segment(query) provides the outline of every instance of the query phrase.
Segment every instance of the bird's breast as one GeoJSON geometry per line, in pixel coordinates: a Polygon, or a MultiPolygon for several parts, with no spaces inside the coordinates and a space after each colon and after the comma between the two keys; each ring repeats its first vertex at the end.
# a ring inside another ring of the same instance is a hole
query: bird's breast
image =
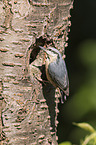
{"type": "Polygon", "coordinates": [[[55,87],[57,87],[57,85],[55,83],[52,79],[52,75],[50,74],[49,73],[49,61],[46,61],[46,75],[49,82],[55,87]]]}

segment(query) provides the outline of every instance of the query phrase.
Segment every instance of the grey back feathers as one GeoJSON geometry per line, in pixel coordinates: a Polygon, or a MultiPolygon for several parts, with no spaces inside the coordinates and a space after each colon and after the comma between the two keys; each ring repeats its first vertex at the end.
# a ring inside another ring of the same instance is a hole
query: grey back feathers
{"type": "Polygon", "coordinates": [[[49,59],[48,62],[48,66],[46,74],[47,76],[47,71],[50,77],[49,81],[53,81],[56,85],[61,90],[67,95],[69,94],[69,82],[68,77],[67,70],[65,62],[62,58],[61,54],[60,53],[56,48],[50,47],[49,46],[46,50],[44,47],[40,46],[39,47],[45,51],[49,56],[50,54],[50,58],[52,59],[47,58],[49,59]],[[51,79],[53,80],[50,80],[51,79]]]}
{"type": "Polygon", "coordinates": [[[69,81],[68,83],[68,77],[65,61],[61,58],[58,59],[57,57],[57,60],[49,64],[48,68],[49,74],[52,79],[57,85],[60,89],[64,91],[65,90],[67,89],[69,81]]]}

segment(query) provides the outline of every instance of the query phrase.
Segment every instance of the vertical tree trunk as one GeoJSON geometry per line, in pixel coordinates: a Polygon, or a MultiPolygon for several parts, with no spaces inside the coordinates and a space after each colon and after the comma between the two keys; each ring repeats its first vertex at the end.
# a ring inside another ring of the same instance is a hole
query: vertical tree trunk
{"type": "Polygon", "coordinates": [[[58,111],[57,107],[58,99],[54,99],[59,96],[59,91],[55,92],[55,88],[48,83],[45,85],[39,82],[38,78],[44,78],[44,63],[43,59],[45,54],[39,50],[38,45],[43,45],[46,43],[51,43],[57,47],[63,54],[64,48],[67,44],[65,41],[67,40],[68,27],[70,24],[69,18],[70,16],[70,9],[72,6],[71,0],[55,0],[57,1],[47,0],[43,1],[43,0],[27,0],[2,0],[0,3],[0,130],[1,134],[0,138],[1,144],[10,144],[15,145],[19,144],[22,145],[26,144],[31,145],[37,145],[42,144],[46,145],[50,144],[57,145],[56,136],[56,124],[57,126],[56,117],[58,111]]]}

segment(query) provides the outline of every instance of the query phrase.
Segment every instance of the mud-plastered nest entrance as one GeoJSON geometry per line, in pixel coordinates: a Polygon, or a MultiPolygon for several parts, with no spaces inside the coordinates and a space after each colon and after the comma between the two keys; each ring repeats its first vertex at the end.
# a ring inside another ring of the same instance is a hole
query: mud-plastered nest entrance
{"type": "Polygon", "coordinates": [[[48,39],[47,37],[42,37],[42,36],[39,38],[37,38],[34,44],[30,45],[28,49],[27,48],[26,57],[26,68],[27,76],[31,77],[30,78],[31,83],[32,82],[35,80],[33,80],[34,76],[36,79],[37,77],[39,81],[43,79],[44,80],[46,80],[45,65],[44,66],[45,62],[45,55],[44,51],[40,50],[39,46],[45,46],[49,45],[54,46],[53,43],[53,41],[48,39]]]}

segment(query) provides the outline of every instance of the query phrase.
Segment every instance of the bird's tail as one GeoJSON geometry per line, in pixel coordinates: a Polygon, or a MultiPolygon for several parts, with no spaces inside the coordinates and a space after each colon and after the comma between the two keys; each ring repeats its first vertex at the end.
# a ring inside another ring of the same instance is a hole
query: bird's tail
{"type": "Polygon", "coordinates": [[[65,95],[64,91],[60,90],[61,94],[61,103],[63,104],[66,100],[66,93],[65,95]]]}

